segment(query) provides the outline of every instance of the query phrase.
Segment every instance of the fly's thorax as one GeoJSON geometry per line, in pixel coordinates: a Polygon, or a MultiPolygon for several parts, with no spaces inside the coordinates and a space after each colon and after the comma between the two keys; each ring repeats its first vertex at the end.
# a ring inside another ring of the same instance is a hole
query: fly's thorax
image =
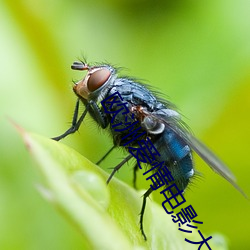
{"type": "Polygon", "coordinates": [[[97,102],[103,99],[107,90],[106,90],[108,86],[112,84],[115,80],[117,76],[114,68],[108,65],[98,66],[89,67],[89,66],[82,64],[81,68],[79,67],[79,63],[74,63],[72,66],[73,69],[82,70],[88,70],[88,71],[85,77],[74,85],[73,89],[75,93],[80,99],[91,100],[97,100],[97,102]]]}

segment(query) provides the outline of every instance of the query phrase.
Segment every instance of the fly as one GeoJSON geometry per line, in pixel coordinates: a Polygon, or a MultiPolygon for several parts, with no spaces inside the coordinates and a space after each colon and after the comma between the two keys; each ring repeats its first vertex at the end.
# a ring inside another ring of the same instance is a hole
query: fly
{"type": "MultiPolygon", "coordinates": [[[[196,152],[212,169],[224,178],[246,197],[244,193],[236,183],[236,180],[233,174],[221,160],[202,143],[191,134],[181,119],[180,114],[175,110],[175,106],[169,102],[160,98],[145,85],[127,77],[119,77],[115,68],[107,64],[91,66],[84,62],[74,62],[71,67],[74,70],[78,70],[87,71],[87,75],[73,86],[73,90],[77,97],[77,100],[71,127],[63,134],[52,139],[58,141],[78,130],[88,112],[98,125],[103,129],[107,129],[111,133],[114,145],[104,156],[98,163],[99,163],[116,147],[124,147],[128,151],[131,146],[135,146],[135,142],[122,130],[119,132],[113,128],[121,124],[134,124],[134,130],[141,128],[141,139],[145,139],[149,137],[153,145],[160,154],[156,158],[157,162],[164,162],[168,169],[172,174],[174,178],[174,182],[179,189],[184,191],[195,174],[194,163],[192,157],[192,151],[196,152]],[[114,113],[121,107],[115,104],[112,108],[114,112],[110,113],[105,112],[101,102],[118,92],[127,105],[130,114],[126,118],[122,113],[114,113]],[[84,111],[78,118],[80,101],[85,107],[84,111]]],[[[143,202],[140,215],[140,228],[145,240],[147,239],[143,229],[143,217],[146,205],[146,200],[153,190],[150,187],[143,196],[143,202]]],[[[130,153],[122,162],[115,167],[107,181],[108,184],[115,173],[127,162],[133,157],[130,153]]],[[[136,180],[136,173],[139,168],[138,163],[134,167],[134,187],[136,180]]]]}

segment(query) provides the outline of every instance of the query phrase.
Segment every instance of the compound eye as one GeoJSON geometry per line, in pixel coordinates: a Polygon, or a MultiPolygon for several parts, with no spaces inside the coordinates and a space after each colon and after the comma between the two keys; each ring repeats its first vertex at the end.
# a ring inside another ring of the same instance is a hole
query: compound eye
{"type": "Polygon", "coordinates": [[[88,80],[87,85],[89,91],[92,92],[96,90],[102,86],[108,79],[110,76],[111,72],[107,69],[104,68],[96,71],[91,74],[90,75],[88,80]]]}

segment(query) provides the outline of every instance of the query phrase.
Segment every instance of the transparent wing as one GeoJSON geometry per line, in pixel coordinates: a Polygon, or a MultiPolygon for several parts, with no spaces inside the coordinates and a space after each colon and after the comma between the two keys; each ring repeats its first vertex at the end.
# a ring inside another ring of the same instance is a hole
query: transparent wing
{"type": "Polygon", "coordinates": [[[160,114],[152,114],[153,117],[164,124],[165,126],[169,128],[173,131],[183,140],[210,166],[213,170],[224,178],[230,183],[243,195],[248,199],[247,195],[245,194],[241,188],[237,185],[235,176],[233,174],[225,164],[209,149],[201,142],[191,134],[185,126],[177,116],[174,116],[164,115],[162,111],[160,114]]]}

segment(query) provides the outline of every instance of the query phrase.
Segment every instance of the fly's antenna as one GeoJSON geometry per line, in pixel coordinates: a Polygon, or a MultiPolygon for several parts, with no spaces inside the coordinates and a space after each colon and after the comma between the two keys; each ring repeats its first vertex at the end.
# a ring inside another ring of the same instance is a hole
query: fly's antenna
{"type": "Polygon", "coordinates": [[[71,69],[76,70],[89,70],[90,67],[86,63],[82,62],[74,61],[76,62],[73,62],[72,66],[71,64],[71,69]]]}

